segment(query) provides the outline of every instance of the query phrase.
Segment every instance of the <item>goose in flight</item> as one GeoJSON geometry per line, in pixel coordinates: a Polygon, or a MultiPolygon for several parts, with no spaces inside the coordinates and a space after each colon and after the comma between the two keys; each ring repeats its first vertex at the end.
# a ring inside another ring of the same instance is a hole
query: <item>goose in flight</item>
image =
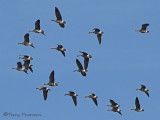
{"type": "Polygon", "coordinates": [[[137,108],[133,109],[130,110],[134,110],[138,112],[144,111],[144,109],[141,109],[140,106],[139,100],[137,96],[135,100],[135,105],[136,107],[137,108]]]}
{"type": "Polygon", "coordinates": [[[30,46],[34,48],[35,48],[33,45],[33,43],[30,43],[29,40],[29,34],[28,33],[24,35],[24,42],[23,43],[19,43],[17,44],[22,44],[26,46],[30,46]]]}
{"type": "Polygon", "coordinates": [[[148,94],[149,89],[147,89],[145,85],[141,85],[141,88],[139,89],[135,89],[138,90],[145,92],[145,93],[149,98],[149,92],[148,94]]]}
{"type": "Polygon", "coordinates": [[[27,70],[28,69],[22,68],[22,66],[21,62],[17,62],[17,68],[13,68],[11,69],[16,69],[18,71],[22,71],[26,73],[26,75],[27,73],[28,75],[27,70]]]}
{"type": "Polygon", "coordinates": [[[77,98],[78,94],[76,94],[72,91],[69,91],[69,94],[65,94],[65,97],[67,95],[71,96],[76,107],[77,105],[77,98]]]}
{"type": "Polygon", "coordinates": [[[99,44],[101,44],[101,40],[102,34],[105,32],[99,31],[101,30],[97,28],[93,28],[93,32],[88,32],[91,33],[97,34],[97,39],[98,37],[99,44]]]}
{"type": "Polygon", "coordinates": [[[52,90],[46,87],[42,86],[38,88],[35,89],[43,90],[43,94],[44,100],[47,100],[47,95],[49,90],[50,91],[52,90]]]}
{"type": "Polygon", "coordinates": [[[64,28],[66,26],[63,26],[67,23],[66,22],[62,20],[62,17],[57,7],[55,7],[55,14],[57,18],[57,20],[50,20],[53,21],[59,24],[60,26],[60,27],[64,28]]]}
{"type": "Polygon", "coordinates": [[[142,24],[142,26],[140,30],[136,30],[134,31],[138,31],[142,33],[149,33],[148,29],[147,31],[147,26],[149,26],[149,24],[142,24]]]}
{"type": "Polygon", "coordinates": [[[35,23],[35,29],[34,30],[30,30],[29,32],[40,33],[44,35],[45,35],[44,32],[44,30],[41,30],[40,27],[40,20],[38,19],[35,23]]]}
{"type": "Polygon", "coordinates": [[[98,95],[97,97],[94,93],[90,93],[90,95],[89,96],[85,96],[85,98],[91,98],[97,107],[98,105],[97,101],[98,95]]]}
{"type": "Polygon", "coordinates": [[[44,83],[44,85],[54,86],[58,86],[58,83],[53,82],[55,81],[54,74],[54,69],[50,74],[49,79],[49,83],[44,83]]]}
{"type": "Polygon", "coordinates": [[[55,49],[59,51],[61,51],[61,52],[65,58],[65,53],[66,49],[65,48],[64,49],[62,45],[58,44],[56,45],[58,45],[57,48],[49,48],[51,49],[55,49]]]}

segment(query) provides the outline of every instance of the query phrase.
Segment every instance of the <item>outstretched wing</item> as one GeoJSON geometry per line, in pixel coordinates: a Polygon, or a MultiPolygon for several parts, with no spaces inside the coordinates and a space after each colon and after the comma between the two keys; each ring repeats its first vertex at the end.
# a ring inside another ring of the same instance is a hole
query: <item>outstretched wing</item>
{"type": "Polygon", "coordinates": [[[145,85],[141,85],[142,90],[143,89],[146,89],[146,86],[145,85]]]}
{"type": "Polygon", "coordinates": [[[118,104],[117,103],[110,99],[110,103],[114,106],[118,104]]]}
{"type": "Polygon", "coordinates": [[[65,53],[66,52],[62,51],[61,52],[64,56],[65,58],[65,53]]]}
{"type": "Polygon", "coordinates": [[[98,106],[97,99],[96,98],[92,98],[93,102],[97,105],[95,106],[98,106]]]}
{"type": "Polygon", "coordinates": [[[62,20],[61,14],[60,13],[57,7],[55,7],[55,12],[57,19],[58,20],[62,20]]]}
{"type": "Polygon", "coordinates": [[[84,67],[87,71],[89,60],[89,58],[84,58],[84,67]]]}
{"type": "Polygon", "coordinates": [[[22,68],[22,66],[21,62],[17,62],[17,68],[22,68]]]}
{"type": "Polygon", "coordinates": [[[100,29],[96,28],[94,28],[92,29],[96,32],[100,32],[100,29]]]}
{"type": "Polygon", "coordinates": [[[141,30],[146,30],[147,26],[149,26],[149,24],[143,24],[141,30]]]}
{"type": "Polygon", "coordinates": [[[27,34],[29,33],[25,34],[24,38],[24,42],[30,43],[29,42],[29,34],[27,34]]]}
{"type": "Polygon", "coordinates": [[[72,96],[73,101],[75,105],[76,107],[77,105],[77,101],[76,96],[72,96]]]}
{"type": "Polygon", "coordinates": [[[35,24],[35,30],[40,30],[40,20],[37,20],[35,24]]]}
{"type": "Polygon", "coordinates": [[[77,66],[78,66],[81,71],[83,68],[83,67],[79,60],[77,58],[76,60],[77,66]]]}
{"type": "Polygon", "coordinates": [[[136,109],[140,109],[140,106],[139,101],[137,96],[135,101],[136,109]]]}
{"type": "Polygon", "coordinates": [[[50,75],[49,80],[50,78],[50,83],[54,83],[55,78],[54,77],[54,70],[53,70],[50,75]]]}
{"type": "Polygon", "coordinates": [[[43,90],[43,94],[44,100],[47,100],[47,96],[48,90],[43,90]]]}
{"type": "Polygon", "coordinates": [[[145,94],[149,97],[149,93],[146,91],[145,90],[145,94]]]}
{"type": "Polygon", "coordinates": [[[97,36],[99,44],[101,44],[101,38],[102,34],[97,34],[97,36]]]}

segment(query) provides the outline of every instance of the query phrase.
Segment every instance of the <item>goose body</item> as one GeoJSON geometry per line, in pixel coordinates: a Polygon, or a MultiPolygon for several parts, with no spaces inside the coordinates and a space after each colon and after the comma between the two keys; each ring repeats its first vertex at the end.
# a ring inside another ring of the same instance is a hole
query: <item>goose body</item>
{"type": "Polygon", "coordinates": [[[149,98],[149,92],[148,94],[149,89],[147,89],[145,85],[141,85],[141,88],[139,89],[135,89],[137,90],[141,90],[139,91],[145,92],[145,93],[149,98]]]}

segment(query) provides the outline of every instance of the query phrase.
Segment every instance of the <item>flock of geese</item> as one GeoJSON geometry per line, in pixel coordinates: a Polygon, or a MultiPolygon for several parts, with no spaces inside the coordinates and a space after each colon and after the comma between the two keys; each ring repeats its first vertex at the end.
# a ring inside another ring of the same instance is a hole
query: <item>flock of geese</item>
{"type": "MultiPolygon", "coordinates": [[[[20,55],[19,59],[23,59],[24,61],[24,62],[23,66],[21,62],[17,62],[17,68],[13,68],[11,69],[15,69],[18,71],[22,71],[28,74],[28,68],[32,73],[33,71],[32,66],[30,63],[33,59],[34,58],[27,55],[20,55]],[[24,65],[24,69],[23,67],[24,65]]],[[[74,70],[74,72],[76,71],[81,73],[83,75],[81,76],[86,76],[87,69],[88,67],[89,59],[93,57],[89,54],[88,53],[79,51],[81,54],[82,55],[77,55],[77,57],[82,56],[84,59],[84,68],[81,63],[78,59],[76,59],[76,63],[78,67],[78,70],[74,70]]],[[[57,20],[50,20],[58,23],[61,28],[64,28],[66,23],[63,19],[62,21],[62,17],[57,7],[55,7],[55,14],[57,18],[57,20]]],[[[106,105],[112,107],[112,109],[108,109],[107,111],[111,111],[119,113],[121,116],[122,114],[120,108],[119,110],[120,105],[110,99],[110,101],[111,105],[106,105]]],[[[49,79],[49,83],[44,83],[44,85],[54,86],[58,86],[58,83],[55,82],[54,73],[54,69],[50,74],[49,79]]],[[[29,32],[40,33],[44,35],[45,35],[44,30],[41,30],[40,27],[40,20],[37,20],[35,23],[35,28],[34,30],[30,30],[29,32]]],[[[29,38],[29,33],[28,33],[24,35],[24,42],[17,44],[21,44],[25,46],[30,46],[34,48],[35,48],[33,44],[34,43],[30,43],[29,38]]],[[[101,44],[101,40],[102,34],[105,32],[99,31],[101,30],[97,28],[93,28],[93,32],[89,32],[89,33],[93,33],[97,35],[98,40],[99,44],[101,44]]],[[[50,91],[52,90],[47,87],[43,86],[38,87],[40,88],[35,88],[43,91],[43,94],[44,100],[47,100],[47,95],[49,90],[50,91]]],[[[71,96],[76,107],[77,105],[77,96],[79,95],[72,91],[71,92],[70,90],[68,94],[65,94],[65,96],[67,95],[71,96]]],[[[130,109],[138,112],[143,111],[145,110],[143,109],[141,109],[140,104],[138,97],[136,97],[135,102],[136,109],[130,109]]],[[[85,98],[91,98],[96,106],[98,106],[97,98],[99,97],[94,94],[95,93],[90,93],[90,95],[89,96],[85,96],[85,98]]],[[[49,48],[52,49],[56,49],[56,50],[61,52],[64,57],[65,57],[65,52],[66,50],[62,45],[58,44],[57,48],[49,48]]],[[[149,24],[143,24],[141,29],[139,30],[134,30],[143,33],[149,33],[149,31],[147,31],[147,26],[149,26],[149,24]]],[[[148,89],[147,89],[145,85],[141,85],[141,88],[139,89],[135,89],[144,92],[149,97],[148,89]]]]}

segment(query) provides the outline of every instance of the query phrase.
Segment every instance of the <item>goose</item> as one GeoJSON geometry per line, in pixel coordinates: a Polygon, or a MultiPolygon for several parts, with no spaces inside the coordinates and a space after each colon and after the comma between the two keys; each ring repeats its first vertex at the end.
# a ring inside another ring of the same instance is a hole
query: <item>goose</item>
{"type": "Polygon", "coordinates": [[[33,71],[32,66],[34,66],[30,64],[30,60],[24,60],[24,62],[23,66],[25,66],[25,69],[28,70],[29,69],[33,74],[33,71]]]}
{"type": "Polygon", "coordinates": [[[76,107],[77,105],[77,98],[78,94],[76,94],[72,91],[69,91],[69,94],[65,94],[65,97],[67,95],[72,96],[73,101],[76,107]]]}
{"type": "Polygon", "coordinates": [[[108,109],[107,111],[111,111],[119,113],[121,116],[122,114],[120,109],[117,108],[119,107],[113,107],[112,109],[108,109]]]}
{"type": "Polygon", "coordinates": [[[40,33],[46,36],[44,33],[44,30],[41,30],[40,27],[40,20],[38,19],[35,23],[35,29],[33,30],[29,30],[29,32],[40,33]]]}
{"type": "Polygon", "coordinates": [[[41,86],[38,88],[35,89],[43,90],[43,94],[44,100],[47,100],[47,95],[49,90],[50,91],[52,90],[48,88],[43,86],[41,86]]]}
{"type": "Polygon", "coordinates": [[[53,82],[55,81],[54,74],[54,69],[50,74],[49,79],[50,79],[49,83],[44,83],[44,85],[54,86],[58,86],[58,83],[53,82]]]}
{"type": "Polygon", "coordinates": [[[76,58],[76,62],[79,69],[78,70],[74,70],[73,72],[78,71],[76,72],[81,72],[82,76],[86,76],[86,73],[85,72],[89,71],[87,69],[83,69],[83,67],[79,60],[77,59],[76,58]]]}
{"type": "Polygon", "coordinates": [[[93,92],[92,94],[91,92],[89,96],[85,96],[85,98],[92,98],[92,99],[96,106],[98,106],[97,100],[98,96],[96,96],[93,92]]]}
{"type": "Polygon", "coordinates": [[[136,30],[134,31],[138,31],[142,33],[149,33],[149,31],[145,30],[148,28],[146,27],[150,25],[148,24],[142,24],[142,26],[140,30],[136,30]]]}
{"type": "Polygon", "coordinates": [[[135,100],[136,109],[132,109],[130,110],[134,110],[138,112],[144,111],[144,109],[141,109],[140,106],[139,100],[137,96],[135,100]]]}
{"type": "Polygon", "coordinates": [[[79,51],[79,52],[83,54],[81,55],[77,55],[77,57],[81,56],[84,57],[84,69],[87,70],[89,61],[90,60],[88,59],[93,57],[89,54],[88,53],[79,51]]]}
{"type": "Polygon", "coordinates": [[[60,26],[60,27],[64,28],[65,26],[63,25],[67,23],[66,22],[62,20],[62,17],[57,7],[55,7],[55,14],[57,18],[57,20],[50,20],[53,21],[59,24],[60,26]]]}
{"type": "Polygon", "coordinates": [[[141,88],[139,89],[135,89],[138,90],[145,92],[145,93],[149,98],[149,92],[148,94],[149,89],[147,89],[145,85],[141,85],[141,88]]]}
{"type": "Polygon", "coordinates": [[[16,69],[18,71],[22,71],[26,73],[27,74],[28,74],[26,69],[22,68],[22,66],[21,62],[17,62],[17,68],[13,68],[11,69],[16,69]]]}
{"type": "Polygon", "coordinates": [[[94,31],[92,32],[88,32],[91,33],[97,34],[97,39],[98,37],[99,44],[101,44],[101,37],[104,32],[100,31],[100,29],[96,28],[91,29],[94,31]]]}
{"type": "Polygon", "coordinates": [[[19,57],[19,59],[29,60],[33,60],[33,58],[28,56],[29,55],[19,55],[21,56],[25,56],[23,57],[19,57]]]}
{"type": "Polygon", "coordinates": [[[110,106],[114,108],[117,108],[121,106],[117,104],[117,103],[110,99],[110,101],[111,105],[107,105],[105,106],[110,106]]]}
{"type": "Polygon", "coordinates": [[[65,47],[64,49],[62,45],[58,44],[56,45],[58,45],[57,48],[49,48],[51,49],[55,49],[59,51],[61,51],[61,52],[65,58],[65,52],[63,51],[66,51],[65,47]]]}
{"type": "Polygon", "coordinates": [[[33,43],[30,43],[29,40],[29,34],[28,33],[24,35],[24,42],[23,43],[19,43],[17,44],[22,44],[26,46],[30,46],[34,48],[35,48],[33,45],[33,43]]]}

